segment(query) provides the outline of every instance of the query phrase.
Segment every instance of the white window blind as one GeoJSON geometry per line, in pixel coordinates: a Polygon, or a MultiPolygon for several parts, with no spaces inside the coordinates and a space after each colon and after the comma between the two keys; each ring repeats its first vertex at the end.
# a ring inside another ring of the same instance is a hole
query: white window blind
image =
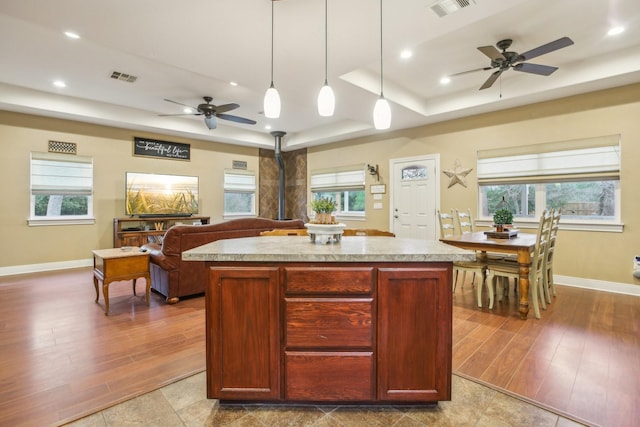
{"type": "Polygon", "coordinates": [[[350,189],[354,189],[363,188],[365,184],[365,174],[364,165],[352,166],[339,169],[312,171],[311,174],[310,183],[311,191],[350,189]]]}
{"type": "Polygon", "coordinates": [[[93,191],[93,159],[89,157],[52,153],[31,152],[31,191],[32,195],[60,195],[91,196],[93,191]]]}
{"type": "Polygon", "coordinates": [[[234,170],[225,170],[224,175],[224,191],[248,192],[252,192],[256,191],[256,180],[254,172],[242,172],[234,170]]]}
{"type": "Polygon", "coordinates": [[[567,179],[614,179],[619,178],[620,166],[620,134],[599,137],[547,143],[527,146],[478,151],[477,174],[479,183],[496,182],[506,180],[533,181],[540,182],[567,179]]]}

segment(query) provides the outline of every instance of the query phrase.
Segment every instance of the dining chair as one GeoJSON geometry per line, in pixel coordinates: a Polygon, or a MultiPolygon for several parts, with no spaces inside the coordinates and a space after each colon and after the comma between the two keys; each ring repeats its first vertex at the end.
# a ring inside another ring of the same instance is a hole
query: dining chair
{"type": "Polygon", "coordinates": [[[354,229],[344,228],[342,236],[376,236],[391,237],[395,237],[394,233],[387,231],[375,229],[354,229]]]}
{"type": "Polygon", "coordinates": [[[556,296],[555,284],[553,277],[553,260],[559,226],[561,215],[561,209],[552,211],[552,218],[549,233],[549,241],[546,255],[545,256],[543,266],[544,276],[544,293],[548,303],[551,303],[551,296],[556,296]]]}
{"type": "Polygon", "coordinates": [[[260,236],[307,236],[308,234],[307,229],[274,229],[272,230],[264,231],[260,233],[260,236]]]}
{"type": "MultiPolygon", "coordinates": [[[[454,278],[453,277],[452,291],[455,292],[457,284],[459,273],[462,272],[462,282],[461,287],[464,288],[464,284],[466,280],[466,273],[469,272],[473,273],[472,280],[472,285],[475,284],[476,273],[482,278],[479,288],[482,288],[486,275],[486,263],[482,261],[477,260],[475,261],[453,262],[454,278]]],[[[437,214],[440,228],[440,234],[441,238],[451,237],[459,234],[459,228],[456,227],[456,222],[454,214],[455,210],[452,210],[451,213],[447,213],[437,210],[437,214]]],[[[479,307],[481,307],[481,300],[478,301],[479,307]]]]}
{"type": "MultiPolygon", "coordinates": [[[[553,217],[546,209],[541,215],[539,222],[536,238],[536,242],[529,271],[529,289],[531,296],[530,301],[532,301],[536,318],[540,319],[540,303],[545,310],[546,308],[544,289],[545,284],[543,267],[549,240],[549,234],[553,217]]],[[[497,278],[508,278],[519,279],[519,267],[517,263],[501,261],[503,262],[489,262],[487,268],[487,277],[486,281],[489,292],[489,308],[493,308],[494,290],[494,286],[497,278]]],[[[502,300],[502,293],[498,291],[498,299],[502,300]]]]}

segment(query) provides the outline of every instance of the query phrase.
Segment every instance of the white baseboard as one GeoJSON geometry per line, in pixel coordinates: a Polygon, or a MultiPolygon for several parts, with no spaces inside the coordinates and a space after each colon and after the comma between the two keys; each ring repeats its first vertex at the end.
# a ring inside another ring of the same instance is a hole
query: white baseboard
{"type": "Polygon", "coordinates": [[[602,291],[636,296],[640,296],[640,286],[638,285],[624,283],[610,282],[592,279],[582,278],[567,276],[554,275],[554,281],[556,284],[602,291]]]}
{"type": "MultiPolygon", "coordinates": [[[[554,280],[556,284],[617,293],[636,296],[640,296],[640,285],[612,282],[567,276],[554,275],[554,280]]],[[[93,266],[93,258],[86,259],[38,264],[23,265],[6,267],[0,267],[0,277],[5,276],[51,271],[78,268],[93,266]]]]}
{"type": "Polygon", "coordinates": [[[41,272],[88,267],[93,266],[93,259],[91,258],[86,259],[36,264],[23,265],[4,267],[0,267],[0,276],[6,276],[41,272]]]}

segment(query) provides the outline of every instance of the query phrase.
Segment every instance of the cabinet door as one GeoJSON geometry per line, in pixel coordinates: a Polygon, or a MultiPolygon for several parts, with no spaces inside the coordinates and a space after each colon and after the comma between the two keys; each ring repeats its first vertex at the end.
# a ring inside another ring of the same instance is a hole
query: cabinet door
{"type": "Polygon", "coordinates": [[[278,269],[269,267],[234,268],[212,267],[209,274],[209,283],[206,289],[206,301],[207,343],[207,398],[235,400],[251,399],[272,400],[280,398],[280,356],[278,282],[278,269]]]}
{"type": "Polygon", "coordinates": [[[389,401],[421,402],[451,400],[452,330],[452,314],[451,265],[447,263],[442,264],[431,264],[422,268],[383,268],[379,269],[378,308],[378,400],[389,401]]]}

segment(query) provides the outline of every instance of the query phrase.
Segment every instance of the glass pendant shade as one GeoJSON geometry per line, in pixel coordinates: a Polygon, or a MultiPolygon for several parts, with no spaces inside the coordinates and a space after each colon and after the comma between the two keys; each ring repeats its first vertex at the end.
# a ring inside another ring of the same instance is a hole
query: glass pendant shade
{"type": "Polygon", "coordinates": [[[319,115],[326,117],[332,116],[334,114],[335,106],[335,96],[332,88],[328,84],[326,80],[325,83],[322,87],[319,93],[317,102],[319,115]]]}
{"type": "Polygon", "coordinates": [[[390,127],[391,119],[391,113],[390,106],[387,100],[381,95],[379,99],[377,100],[374,108],[373,117],[374,125],[376,129],[381,130],[387,129],[390,127]]]}
{"type": "Polygon", "coordinates": [[[264,113],[267,118],[279,118],[280,114],[281,107],[281,103],[279,94],[277,90],[274,86],[272,82],[270,87],[266,91],[264,99],[264,113]]]}

